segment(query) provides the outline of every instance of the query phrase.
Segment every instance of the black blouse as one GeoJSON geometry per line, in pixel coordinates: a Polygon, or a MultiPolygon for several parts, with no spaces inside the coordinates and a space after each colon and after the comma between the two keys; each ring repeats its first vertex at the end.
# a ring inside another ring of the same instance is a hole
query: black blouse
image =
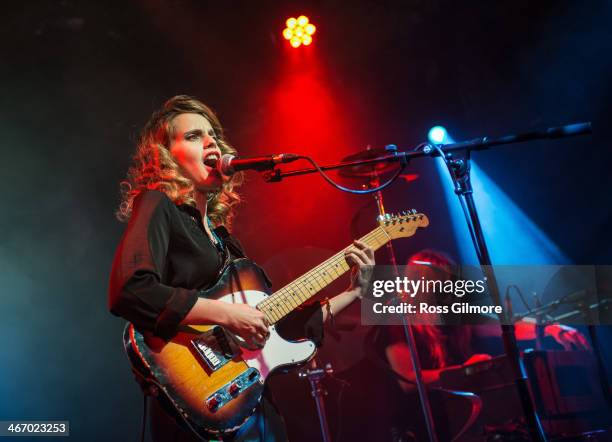
{"type": "MultiPolygon", "coordinates": [[[[113,261],[109,287],[109,309],[115,315],[120,316],[133,323],[137,329],[151,332],[167,340],[174,336],[179,325],[197,300],[199,291],[212,285],[217,279],[228,253],[233,257],[246,257],[240,243],[221,226],[213,230],[226,246],[225,250],[218,249],[212,242],[204,229],[201,213],[195,207],[188,205],[175,205],[164,192],[157,191],[146,191],[135,198],[132,214],[113,261]]],[[[290,315],[279,324],[278,332],[290,339],[297,339],[306,336],[321,344],[323,331],[321,307],[317,303],[290,315]]]]}

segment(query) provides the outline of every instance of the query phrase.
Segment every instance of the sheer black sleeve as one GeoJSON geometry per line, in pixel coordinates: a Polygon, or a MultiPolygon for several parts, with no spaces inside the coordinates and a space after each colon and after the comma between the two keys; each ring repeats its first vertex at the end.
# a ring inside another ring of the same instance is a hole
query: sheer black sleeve
{"type": "Polygon", "coordinates": [[[132,322],[138,329],[152,331],[155,335],[169,340],[176,332],[178,326],[197,300],[197,291],[166,285],[162,283],[166,269],[166,256],[170,239],[172,223],[171,210],[175,209],[172,202],[164,193],[156,191],[145,191],[135,199],[132,215],[116,252],[112,267],[109,288],[109,307],[111,312],[132,322]]]}

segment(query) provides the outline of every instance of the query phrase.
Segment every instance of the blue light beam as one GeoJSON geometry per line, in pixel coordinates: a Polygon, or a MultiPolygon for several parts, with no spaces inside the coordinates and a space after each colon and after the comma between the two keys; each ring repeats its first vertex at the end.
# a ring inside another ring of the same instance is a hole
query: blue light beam
{"type": "MultiPolygon", "coordinates": [[[[496,265],[531,264],[566,264],[571,261],[530,218],[506,194],[472,159],[471,164],[471,177],[474,194],[474,199],[492,261],[496,265]]],[[[437,157],[436,162],[452,223],[460,259],[462,264],[479,264],[461,206],[455,193],[451,178],[442,158],[437,157]]],[[[442,126],[435,126],[429,132],[430,141],[439,144],[447,144],[455,142],[442,126]]]]}

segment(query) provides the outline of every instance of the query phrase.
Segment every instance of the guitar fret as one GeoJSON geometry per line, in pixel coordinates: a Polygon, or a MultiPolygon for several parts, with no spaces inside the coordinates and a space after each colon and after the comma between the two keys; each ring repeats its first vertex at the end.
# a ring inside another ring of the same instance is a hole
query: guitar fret
{"type": "Polygon", "coordinates": [[[258,305],[259,309],[263,312],[267,319],[268,323],[274,323],[279,320],[282,316],[274,309],[274,306],[268,303],[263,303],[263,302],[258,305]]]}
{"type": "Polygon", "coordinates": [[[298,294],[298,298],[300,299],[300,305],[305,301],[308,299],[307,295],[302,283],[298,280],[293,284],[295,288],[295,290],[298,294]]]}
{"type": "MultiPolygon", "coordinates": [[[[262,308],[268,312],[270,322],[277,322],[348,271],[350,267],[345,258],[345,249],[344,249],[282,288],[261,302],[262,308]]],[[[375,250],[377,250],[387,243],[391,238],[380,226],[365,235],[359,240],[375,250]]]]}
{"type": "Polygon", "coordinates": [[[281,316],[283,316],[287,313],[288,307],[286,306],[286,302],[285,298],[286,296],[284,292],[280,291],[275,297],[274,300],[273,298],[274,303],[281,314],[281,316]]]}
{"type": "Polygon", "coordinates": [[[324,280],[322,273],[322,268],[320,271],[313,275],[312,279],[314,285],[318,286],[318,291],[321,290],[329,284],[329,283],[324,280]]]}
{"type": "Polygon", "coordinates": [[[271,323],[276,322],[279,318],[280,320],[281,315],[276,312],[273,307],[270,307],[264,314],[269,323],[271,323]]]}
{"type": "Polygon", "coordinates": [[[314,285],[311,277],[302,277],[301,280],[301,284],[308,294],[312,293],[313,289],[314,289],[313,285],[314,285]]]}
{"type": "Polygon", "coordinates": [[[289,295],[290,299],[292,299],[296,307],[300,305],[302,302],[302,301],[299,296],[299,294],[297,295],[295,294],[295,290],[291,290],[290,288],[285,288],[287,289],[281,289],[283,290],[289,295]],[[299,301],[299,302],[295,300],[295,299],[296,295],[299,301]]]}
{"type": "Polygon", "coordinates": [[[286,302],[287,303],[291,306],[291,310],[292,310],[302,304],[301,299],[298,294],[299,303],[295,300],[295,296],[296,297],[293,291],[287,290],[285,290],[284,295],[286,302]]]}
{"type": "Polygon", "coordinates": [[[282,297],[286,308],[288,308],[290,312],[291,311],[295,308],[299,306],[301,304],[294,300],[294,296],[288,291],[284,291],[282,297]]]}
{"type": "Polygon", "coordinates": [[[293,297],[287,293],[283,293],[282,297],[283,307],[289,311],[286,313],[289,313],[295,309],[295,308],[300,305],[296,302],[291,302],[291,298],[293,297]]]}
{"type": "Polygon", "coordinates": [[[275,304],[277,308],[280,312],[281,313],[281,317],[285,315],[290,312],[290,309],[286,308],[283,293],[280,293],[276,300],[275,304]]]}

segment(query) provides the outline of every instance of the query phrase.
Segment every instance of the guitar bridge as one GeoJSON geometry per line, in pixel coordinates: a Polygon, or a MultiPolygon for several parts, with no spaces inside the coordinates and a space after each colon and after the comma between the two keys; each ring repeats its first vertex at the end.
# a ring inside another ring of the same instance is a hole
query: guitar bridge
{"type": "Polygon", "coordinates": [[[205,362],[212,372],[221,368],[228,362],[241,353],[239,347],[230,336],[229,337],[221,326],[216,326],[199,335],[194,339],[191,342],[196,351],[205,362]]]}

